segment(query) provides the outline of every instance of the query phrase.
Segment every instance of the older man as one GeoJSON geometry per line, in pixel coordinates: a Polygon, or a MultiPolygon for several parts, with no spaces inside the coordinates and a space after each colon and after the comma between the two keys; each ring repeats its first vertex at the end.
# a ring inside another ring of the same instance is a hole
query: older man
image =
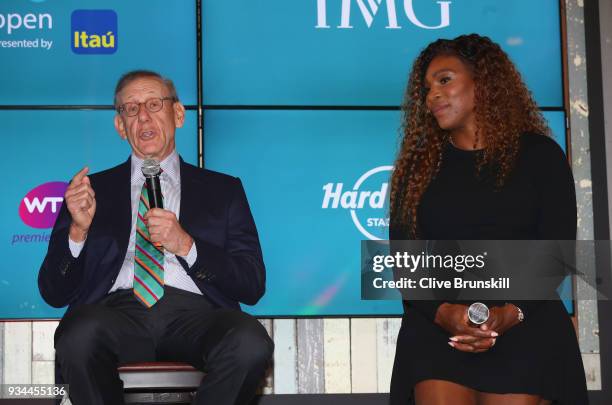
{"type": "Polygon", "coordinates": [[[126,73],[119,81],[115,91],[115,129],[129,144],[133,153],[127,161],[113,168],[89,176],[87,166],[76,174],[66,192],[65,201],[53,230],[48,251],[39,273],[39,289],[46,302],[55,307],[70,306],[55,334],[56,361],[62,379],[69,384],[70,397],[74,405],[123,404],[122,384],[116,368],[125,362],[163,360],[184,361],[207,373],[197,393],[196,404],[231,404],[248,402],[262,377],[273,350],[273,345],[265,330],[256,319],[240,311],[239,302],[255,304],[265,292],[265,271],[257,233],[241,182],[236,178],[195,167],[184,162],[175,150],[175,130],[183,125],[186,112],[171,81],[149,70],[126,73]],[[149,208],[149,193],[141,167],[144,159],[153,159],[161,163],[160,181],[164,208],[149,208]]]}

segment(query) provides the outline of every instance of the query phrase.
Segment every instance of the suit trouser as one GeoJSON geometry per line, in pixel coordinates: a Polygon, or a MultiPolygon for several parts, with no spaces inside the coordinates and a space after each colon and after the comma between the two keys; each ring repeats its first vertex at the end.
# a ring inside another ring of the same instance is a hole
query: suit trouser
{"type": "Polygon", "coordinates": [[[69,384],[70,401],[75,405],[114,405],[123,404],[123,386],[116,367],[131,362],[154,361],[175,361],[186,362],[207,373],[197,391],[195,404],[245,404],[252,398],[272,356],[273,344],[266,331],[254,317],[236,310],[216,308],[203,296],[167,286],[164,295],[160,301],[151,308],[147,308],[134,298],[132,290],[120,290],[106,296],[99,303],[81,305],[64,316],[55,333],[56,360],[65,383],[69,384]]]}

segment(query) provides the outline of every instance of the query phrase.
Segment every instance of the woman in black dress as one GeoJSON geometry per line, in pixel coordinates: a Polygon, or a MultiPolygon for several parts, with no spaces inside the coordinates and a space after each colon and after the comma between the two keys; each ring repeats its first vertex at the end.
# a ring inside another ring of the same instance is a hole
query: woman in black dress
{"type": "MultiPolygon", "coordinates": [[[[537,240],[573,240],[576,236],[576,204],[573,178],[564,153],[548,135],[550,131],[515,67],[499,46],[486,37],[474,34],[432,42],[416,59],[409,79],[404,110],[404,136],[392,176],[390,239],[461,240],[537,240]]],[[[492,303],[487,323],[478,328],[468,323],[466,303],[459,301],[416,301],[404,301],[404,314],[398,340],[391,386],[391,403],[425,405],[504,404],[513,405],[588,404],[584,371],[573,325],[561,301],[524,301],[492,303]]]]}

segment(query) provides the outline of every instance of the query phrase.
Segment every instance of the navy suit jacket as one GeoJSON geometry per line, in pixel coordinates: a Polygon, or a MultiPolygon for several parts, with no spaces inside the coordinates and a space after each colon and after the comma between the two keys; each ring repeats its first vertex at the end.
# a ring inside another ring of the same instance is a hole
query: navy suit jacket
{"type": "MultiPolygon", "coordinates": [[[[190,268],[180,256],[179,261],[205,296],[219,307],[240,309],[238,302],[253,305],[263,296],[265,289],[265,270],[257,232],[243,188],[239,179],[212,171],[201,169],[180,160],[181,188],[180,213],[179,221],[184,230],[191,235],[197,247],[197,260],[190,268]]],[[[41,295],[47,303],[55,307],[69,306],[69,310],[81,304],[97,302],[107,294],[117,278],[126,254],[131,230],[131,191],[130,176],[131,162],[129,158],[125,163],[90,176],[91,184],[95,192],[96,212],[88,233],[85,244],[78,258],[74,258],[69,250],[68,236],[71,217],[64,203],[52,232],[47,254],[40,269],[38,280],[41,295]]]]}

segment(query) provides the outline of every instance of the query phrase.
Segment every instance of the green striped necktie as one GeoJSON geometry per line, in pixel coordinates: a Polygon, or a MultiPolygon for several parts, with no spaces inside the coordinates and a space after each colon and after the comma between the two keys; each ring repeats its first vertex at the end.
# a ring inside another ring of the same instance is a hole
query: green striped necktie
{"type": "Polygon", "coordinates": [[[136,235],[135,252],[134,275],[133,289],[135,297],[147,307],[151,307],[164,295],[164,252],[162,247],[151,242],[149,232],[144,222],[144,217],[149,210],[149,201],[146,182],[142,186],[138,210],[138,216],[136,224],[136,235]]]}

